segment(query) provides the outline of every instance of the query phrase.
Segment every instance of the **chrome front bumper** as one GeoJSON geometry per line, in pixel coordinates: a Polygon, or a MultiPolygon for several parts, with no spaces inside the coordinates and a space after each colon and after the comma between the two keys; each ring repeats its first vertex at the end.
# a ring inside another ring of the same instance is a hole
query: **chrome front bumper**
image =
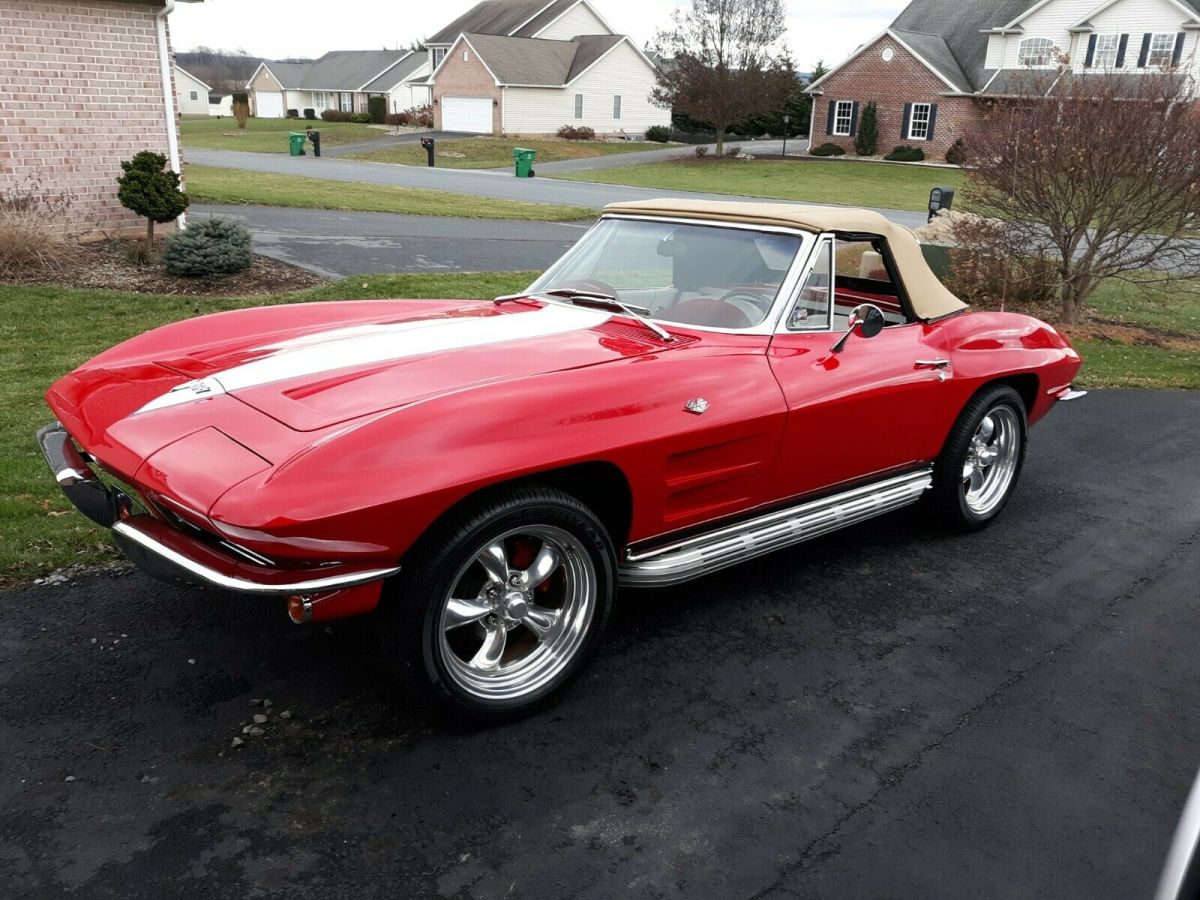
{"type": "Polygon", "coordinates": [[[320,568],[303,572],[251,564],[224,551],[216,534],[211,545],[178,531],[159,518],[146,514],[134,514],[134,501],[125,492],[102,481],[61,424],[55,421],[39,430],[36,439],[58,484],[74,506],[91,520],[111,529],[117,547],[141,569],[160,580],[263,596],[289,596],[323,594],[386,579],[399,571],[399,567],[359,569],[320,575],[320,568]]]}

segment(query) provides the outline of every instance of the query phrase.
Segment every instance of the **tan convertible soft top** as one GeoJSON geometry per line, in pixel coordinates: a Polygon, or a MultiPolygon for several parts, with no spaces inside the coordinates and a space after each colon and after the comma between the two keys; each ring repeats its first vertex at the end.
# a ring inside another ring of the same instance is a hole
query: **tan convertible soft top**
{"type": "Polygon", "coordinates": [[[816,233],[831,232],[876,234],[885,237],[916,316],[925,320],[936,319],[967,307],[945,287],[927,265],[916,237],[909,229],[891,222],[878,213],[859,208],[735,201],[714,201],[665,198],[609,204],[603,212],[628,215],[666,216],[796,228],[816,233]]]}

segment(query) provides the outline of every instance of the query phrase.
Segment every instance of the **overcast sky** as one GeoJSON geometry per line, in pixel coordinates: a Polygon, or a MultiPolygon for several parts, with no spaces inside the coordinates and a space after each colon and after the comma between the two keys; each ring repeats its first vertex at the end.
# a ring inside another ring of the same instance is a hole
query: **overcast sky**
{"type": "MultiPolygon", "coordinates": [[[[476,0],[335,0],[205,0],[201,3],[179,3],[171,18],[174,48],[185,51],[201,45],[230,50],[243,49],[252,55],[274,58],[297,56],[313,58],[329,50],[392,48],[428,36],[475,4],[476,0]]],[[[832,65],[886,26],[909,0],[784,0],[788,13],[788,42],[798,69],[807,72],[818,58],[832,65]]],[[[678,0],[594,0],[594,5],[618,33],[628,33],[644,45],[658,27],[669,20],[678,0]]]]}

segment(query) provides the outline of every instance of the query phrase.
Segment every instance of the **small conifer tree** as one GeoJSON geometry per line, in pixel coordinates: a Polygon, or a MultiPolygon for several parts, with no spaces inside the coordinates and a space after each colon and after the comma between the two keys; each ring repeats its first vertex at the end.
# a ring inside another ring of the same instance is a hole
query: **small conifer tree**
{"type": "Polygon", "coordinates": [[[878,129],[876,104],[872,101],[867,103],[862,112],[855,137],[855,149],[857,154],[861,156],[870,156],[876,154],[878,141],[878,129]]]}
{"type": "Polygon", "coordinates": [[[178,218],[189,206],[189,198],[180,190],[180,179],[177,173],[166,168],[166,156],[150,151],[140,151],[130,160],[121,163],[124,174],[118,178],[118,197],[123,206],[147,219],[145,250],[148,257],[153,250],[154,226],[156,222],[165,223],[178,218]]]}

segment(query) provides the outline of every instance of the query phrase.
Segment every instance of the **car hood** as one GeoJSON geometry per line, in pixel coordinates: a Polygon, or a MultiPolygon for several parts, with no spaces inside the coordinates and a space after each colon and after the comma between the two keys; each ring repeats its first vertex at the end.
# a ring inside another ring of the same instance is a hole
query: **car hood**
{"type": "MultiPolygon", "coordinates": [[[[316,431],[344,421],[490,383],[527,378],[649,352],[662,347],[649,336],[640,340],[629,334],[638,330],[614,321],[608,313],[559,305],[519,301],[502,305],[471,303],[364,304],[370,311],[391,313],[365,318],[357,303],[323,304],[332,308],[326,321],[305,321],[293,328],[239,329],[238,314],[211,318],[224,320],[223,337],[198,341],[196,347],[166,347],[136,361],[143,372],[147,363],[177,376],[152,388],[143,381],[145,391],[130,418],[165,416],[195,403],[227,395],[298,431],[316,431]]],[[[128,367],[108,361],[106,368],[129,378],[128,367]]]]}

